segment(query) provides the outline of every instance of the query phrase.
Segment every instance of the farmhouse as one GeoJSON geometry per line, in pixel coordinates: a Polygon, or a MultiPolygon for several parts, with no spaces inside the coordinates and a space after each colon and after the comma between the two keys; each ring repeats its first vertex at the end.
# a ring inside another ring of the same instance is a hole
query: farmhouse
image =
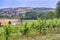
{"type": "Polygon", "coordinates": [[[15,25],[19,23],[21,21],[18,19],[0,19],[0,21],[1,25],[5,25],[8,24],[9,20],[13,26],[14,25],[15,25]]]}

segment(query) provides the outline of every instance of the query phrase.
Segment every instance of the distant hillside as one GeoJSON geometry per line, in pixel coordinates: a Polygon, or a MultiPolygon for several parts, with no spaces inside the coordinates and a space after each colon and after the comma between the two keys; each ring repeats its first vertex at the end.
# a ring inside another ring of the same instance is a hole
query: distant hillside
{"type": "Polygon", "coordinates": [[[21,18],[21,14],[26,14],[28,12],[29,13],[30,12],[34,12],[38,14],[43,14],[48,12],[49,11],[55,11],[55,9],[53,8],[37,8],[25,7],[20,7],[16,8],[8,8],[0,9],[0,17],[15,17],[16,15],[16,17],[20,16],[21,18]]]}

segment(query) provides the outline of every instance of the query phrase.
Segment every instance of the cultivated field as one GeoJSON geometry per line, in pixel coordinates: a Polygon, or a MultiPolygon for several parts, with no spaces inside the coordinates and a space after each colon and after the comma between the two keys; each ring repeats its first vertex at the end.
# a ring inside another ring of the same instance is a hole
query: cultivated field
{"type": "Polygon", "coordinates": [[[30,22],[30,19],[27,23],[27,20],[24,20],[22,23],[15,25],[10,24],[6,25],[0,25],[0,40],[60,40],[60,19],[55,19],[57,18],[53,19],[49,19],[45,20],[40,19],[36,20],[31,20],[30,22]],[[25,21],[25,22],[24,23],[24,21],[25,21]]]}

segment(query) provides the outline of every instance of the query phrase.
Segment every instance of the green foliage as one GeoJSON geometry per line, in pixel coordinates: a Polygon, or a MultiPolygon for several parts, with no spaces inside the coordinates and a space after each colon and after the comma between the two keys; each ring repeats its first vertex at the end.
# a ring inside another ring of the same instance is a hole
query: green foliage
{"type": "Polygon", "coordinates": [[[57,17],[60,18],[60,1],[58,1],[56,9],[57,17]]]}
{"type": "MultiPolygon", "coordinates": [[[[39,18],[37,21],[27,22],[23,22],[19,24],[15,25],[13,25],[11,24],[0,27],[0,39],[3,40],[7,40],[12,37],[14,37],[20,38],[22,36],[26,35],[30,36],[34,36],[40,34],[41,33],[46,34],[47,32],[48,31],[54,31],[55,33],[55,30],[58,30],[54,28],[60,28],[60,19],[54,18],[56,19],[50,19],[44,20],[46,19],[43,20],[39,18]],[[50,30],[49,28],[53,28],[53,30],[52,29],[50,30]],[[48,27],[48,30],[47,29],[48,27]]],[[[59,30],[58,32],[60,32],[59,30]]],[[[18,40],[17,38],[16,40],[18,40]]],[[[12,38],[12,39],[13,39],[14,38],[12,38]]]]}
{"type": "Polygon", "coordinates": [[[53,12],[54,11],[49,11],[47,15],[48,18],[52,19],[57,17],[57,13],[53,12]]]}
{"type": "Polygon", "coordinates": [[[0,27],[0,40],[6,40],[6,36],[5,34],[6,30],[5,32],[4,27],[0,27]]]}

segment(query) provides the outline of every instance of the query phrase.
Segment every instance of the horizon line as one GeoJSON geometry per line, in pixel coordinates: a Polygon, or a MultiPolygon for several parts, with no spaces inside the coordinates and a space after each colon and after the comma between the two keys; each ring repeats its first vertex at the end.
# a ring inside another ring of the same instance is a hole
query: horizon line
{"type": "MultiPolygon", "coordinates": [[[[51,7],[28,7],[31,8],[53,8],[51,7]]],[[[18,7],[3,7],[5,8],[0,8],[1,9],[12,8],[20,8],[18,7]]],[[[22,8],[24,8],[23,6],[22,8]]],[[[56,8],[55,6],[54,8],[56,8]]]]}

